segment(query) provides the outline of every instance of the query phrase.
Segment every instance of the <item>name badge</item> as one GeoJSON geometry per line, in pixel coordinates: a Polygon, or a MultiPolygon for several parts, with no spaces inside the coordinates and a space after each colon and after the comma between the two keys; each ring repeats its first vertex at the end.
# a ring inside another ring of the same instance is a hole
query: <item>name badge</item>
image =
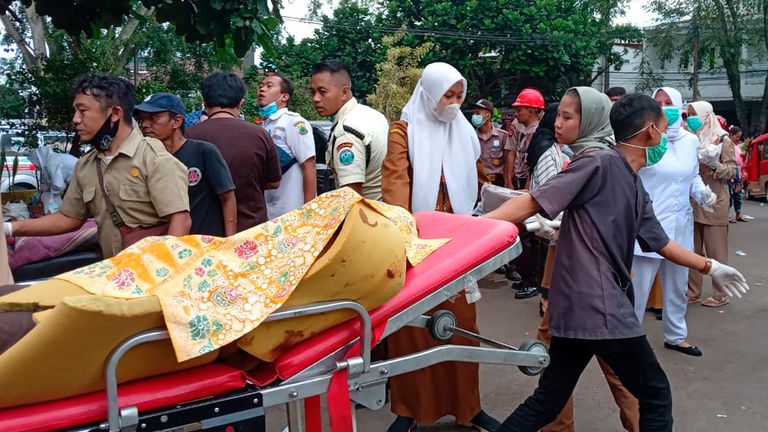
{"type": "Polygon", "coordinates": [[[498,148],[500,147],[500,143],[498,139],[494,139],[492,146],[494,148],[498,148]]]}

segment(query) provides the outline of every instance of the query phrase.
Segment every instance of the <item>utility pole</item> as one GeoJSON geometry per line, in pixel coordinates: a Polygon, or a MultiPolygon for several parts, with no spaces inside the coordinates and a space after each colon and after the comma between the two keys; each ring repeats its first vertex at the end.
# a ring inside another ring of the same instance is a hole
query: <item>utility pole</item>
{"type": "Polygon", "coordinates": [[[698,7],[697,5],[692,18],[693,56],[692,75],[691,79],[692,93],[692,101],[697,101],[699,97],[699,90],[698,86],[699,76],[699,47],[700,38],[698,18],[698,7]]]}
{"type": "Polygon", "coordinates": [[[134,55],[133,74],[133,82],[134,86],[138,86],[139,63],[139,58],[138,49],[134,55]]]}
{"type": "Polygon", "coordinates": [[[604,57],[603,62],[603,93],[607,93],[610,88],[610,69],[609,60],[612,48],[613,47],[609,47],[608,52],[604,57]]]}

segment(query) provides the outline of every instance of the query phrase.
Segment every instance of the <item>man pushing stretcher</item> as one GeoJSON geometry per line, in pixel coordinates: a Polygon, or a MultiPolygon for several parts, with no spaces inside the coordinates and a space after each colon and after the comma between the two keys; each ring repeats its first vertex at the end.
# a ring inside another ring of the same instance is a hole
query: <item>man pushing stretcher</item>
{"type": "Polygon", "coordinates": [[[539,190],[508,201],[485,217],[520,223],[540,211],[552,218],[564,210],[549,300],[551,343],[551,363],[542,376],[537,390],[505,420],[498,432],[537,431],[556,418],[572,393],[581,374],[593,356],[598,355],[612,368],[624,385],[640,402],[640,431],[666,432],[672,430],[672,401],[669,383],[650,346],[634,313],[630,274],[635,240],[648,252],[655,251],[673,263],[708,274],[731,296],[740,296],[749,289],[744,276],[735,269],[691,252],[668,238],[656,218],[649,198],[637,173],[642,168],[658,161],[666,148],[667,120],[654,100],[645,95],[629,95],[619,100],[612,108],[609,98],[590,88],[580,87],[569,89],[561,100],[556,127],[557,142],[588,147],[567,168],[539,190]],[[611,126],[618,145],[612,149],[610,134],[583,136],[582,130],[610,131],[611,126]]]}

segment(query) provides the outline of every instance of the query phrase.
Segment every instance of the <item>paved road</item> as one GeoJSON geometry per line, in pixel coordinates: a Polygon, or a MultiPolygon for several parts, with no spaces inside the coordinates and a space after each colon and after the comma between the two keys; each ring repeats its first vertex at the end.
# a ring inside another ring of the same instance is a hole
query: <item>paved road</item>
{"type": "MultiPolygon", "coordinates": [[[[753,290],[745,300],[736,300],[726,307],[714,309],[693,305],[688,311],[689,340],[700,347],[705,356],[694,358],[664,349],[661,322],[648,315],[644,324],[650,341],[671,382],[674,400],[675,430],[685,432],[768,431],[768,343],[766,337],[768,326],[768,261],[766,255],[768,240],[768,205],[747,201],[743,212],[756,218],[749,223],[731,225],[729,262],[744,272],[753,290]],[[736,256],[737,249],[745,252],[747,256],[736,256]]],[[[534,335],[539,322],[537,299],[515,301],[508,283],[490,278],[481,282],[483,297],[478,306],[482,333],[515,345],[534,335]]],[[[605,432],[622,430],[615,405],[600,370],[593,361],[583,376],[576,390],[576,426],[578,431],[605,432]]],[[[522,375],[515,367],[490,366],[482,365],[481,370],[481,391],[484,409],[501,420],[535,388],[536,379],[522,375]]],[[[387,408],[377,411],[358,410],[358,429],[362,432],[384,432],[394,417],[387,408]]],[[[448,417],[436,425],[417,429],[424,432],[468,431],[473,429],[456,427],[448,417]]],[[[279,423],[284,424],[280,410],[270,410],[269,431],[280,431],[279,423]]],[[[707,283],[704,294],[712,292],[707,283]]]]}

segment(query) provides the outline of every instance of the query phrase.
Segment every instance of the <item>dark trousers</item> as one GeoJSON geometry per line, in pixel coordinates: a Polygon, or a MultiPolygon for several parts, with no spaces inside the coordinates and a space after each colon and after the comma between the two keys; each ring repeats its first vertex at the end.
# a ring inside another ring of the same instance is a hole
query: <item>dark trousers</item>
{"type": "Polygon", "coordinates": [[[672,402],[670,386],[667,378],[660,366],[645,336],[635,338],[606,340],[584,340],[553,337],[550,348],[551,362],[544,372],[534,393],[507,418],[497,432],[535,432],[554,420],[566,404],[580,376],[593,356],[598,355],[611,367],[623,385],[639,400],[640,424],[640,432],[665,432],[672,431],[672,402]]]}

